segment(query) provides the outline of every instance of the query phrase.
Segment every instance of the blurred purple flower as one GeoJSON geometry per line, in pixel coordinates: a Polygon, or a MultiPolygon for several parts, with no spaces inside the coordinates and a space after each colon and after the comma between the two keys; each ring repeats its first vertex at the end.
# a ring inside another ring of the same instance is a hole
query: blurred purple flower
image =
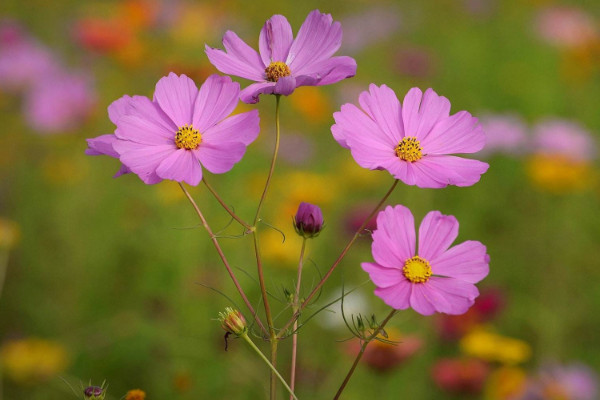
{"type": "Polygon", "coordinates": [[[528,385],[524,395],[517,400],[537,400],[558,399],[581,400],[594,400],[598,398],[598,379],[596,373],[586,366],[582,364],[572,364],[567,366],[555,365],[544,368],[539,372],[538,376],[531,380],[528,385]]]}
{"type": "Polygon", "coordinates": [[[352,54],[387,39],[398,30],[401,24],[401,17],[398,11],[395,7],[371,7],[351,16],[347,17],[342,20],[342,25],[346,27],[344,34],[344,42],[341,48],[344,52],[352,54]]]}
{"type": "Polygon", "coordinates": [[[121,99],[114,106],[112,120],[118,126],[115,132],[116,140],[105,136],[93,140],[87,152],[113,155],[115,150],[123,164],[148,184],[154,184],[166,179],[197,185],[202,178],[202,166],[212,173],[223,173],[229,171],[243,156],[248,145],[255,140],[259,132],[259,119],[257,109],[229,117],[239,102],[239,85],[227,77],[212,75],[205,81],[199,90],[191,79],[184,75],[178,76],[172,73],[160,79],[156,86],[153,101],[143,96],[121,99]]]}
{"type": "Polygon", "coordinates": [[[47,79],[59,69],[57,61],[51,51],[38,43],[24,31],[22,27],[16,22],[9,20],[0,21],[0,89],[11,92],[26,89],[35,82],[47,79]]]}
{"type": "Polygon", "coordinates": [[[539,37],[550,44],[560,47],[569,48],[582,46],[586,44],[590,41],[598,38],[598,27],[592,16],[577,8],[565,6],[553,6],[541,10],[536,17],[535,26],[536,32],[539,37]]]}
{"type": "Polygon", "coordinates": [[[458,233],[459,224],[455,217],[444,215],[437,211],[429,212],[420,224],[418,242],[420,248],[416,251],[416,236],[413,216],[409,209],[401,205],[393,207],[389,206],[377,215],[377,230],[373,232],[372,254],[376,263],[365,262],[360,265],[376,286],[375,293],[388,305],[399,310],[410,308],[423,315],[430,315],[436,312],[457,315],[465,313],[473,304],[479,292],[475,284],[487,276],[489,272],[489,257],[483,244],[477,241],[467,241],[450,248],[458,233]]]}
{"type": "MultiPolygon", "coordinates": [[[[369,216],[375,207],[376,204],[366,203],[354,206],[344,214],[344,230],[348,236],[353,236],[369,216]]],[[[376,219],[374,216],[367,224],[364,229],[365,231],[372,232],[377,228],[376,219]]],[[[358,238],[367,238],[369,235],[363,235],[358,238]]]]}
{"type": "Polygon", "coordinates": [[[91,81],[90,77],[80,72],[58,72],[54,74],[37,80],[26,94],[24,106],[24,112],[26,120],[32,127],[42,133],[60,133],[74,129],[88,117],[96,103],[96,93],[91,81]]]}
{"type": "MultiPolygon", "coordinates": [[[[286,134],[282,134],[279,152],[281,158],[290,164],[295,165],[303,165],[312,159],[314,154],[314,144],[312,140],[305,135],[290,133],[286,134]]],[[[273,151],[270,147],[268,151],[273,151]]]]}
{"type": "Polygon", "coordinates": [[[241,92],[240,99],[247,103],[257,103],[261,94],[275,94],[290,95],[298,86],[318,86],[331,84],[356,75],[356,61],[350,57],[345,56],[331,57],[340,47],[342,39],[342,31],[340,22],[334,22],[330,14],[324,14],[314,9],[307,17],[294,40],[290,24],[283,15],[275,15],[268,19],[260,32],[259,43],[260,54],[250,47],[232,31],[227,31],[223,38],[224,51],[206,46],[205,51],[211,63],[221,72],[256,81],[241,92]]]}
{"type": "Polygon", "coordinates": [[[384,169],[406,184],[426,188],[442,188],[448,185],[471,186],[480,180],[480,176],[487,171],[489,165],[481,161],[452,156],[451,153],[473,153],[483,149],[485,138],[477,119],[472,117],[467,111],[462,111],[450,116],[450,102],[430,89],[423,94],[420,89],[414,88],[409,91],[401,105],[393,90],[385,85],[379,87],[371,83],[368,91],[363,92],[359,97],[360,109],[353,104],[344,104],[339,112],[334,113],[335,124],[331,128],[334,138],[342,146],[351,150],[352,156],[361,167],[373,170],[384,169]]]}
{"type": "Polygon", "coordinates": [[[565,157],[574,161],[588,161],[595,158],[597,152],[596,143],[591,134],[576,122],[566,120],[554,119],[548,119],[539,123],[534,127],[533,152],[551,155],[560,155],[565,157]]]}
{"type": "Polygon", "coordinates": [[[400,49],[395,58],[396,59],[395,64],[398,70],[401,74],[416,78],[426,78],[432,76],[434,73],[435,68],[434,55],[427,49],[423,47],[410,47],[406,48],[400,49]]]}
{"type": "Polygon", "coordinates": [[[491,115],[483,115],[480,120],[484,132],[486,136],[486,144],[481,153],[487,155],[498,153],[502,153],[512,155],[517,155],[525,153],[528,149],[529,145],[527,134],[527,129],[525,124],[520,117],[513,115],[491,115]]]}

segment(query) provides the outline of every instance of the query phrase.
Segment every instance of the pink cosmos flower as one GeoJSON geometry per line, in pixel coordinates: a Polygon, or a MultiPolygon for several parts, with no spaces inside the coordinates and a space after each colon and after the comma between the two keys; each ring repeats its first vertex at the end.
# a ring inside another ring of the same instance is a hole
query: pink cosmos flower
{"type": "Polygon", "coordinates": [[[46,79],[60,69],[58,61],[52,52],[29,35],[21,25],[14,21],[10,20],[0,20],[0,89],[11,92],[15,92],[26,89],[35,82],[46,79]]]}
{"type": "Polygon", "coordinates": [[[519,116],[510,114],[502,115],[491,115],[486,115],[481,118],[481,124],[486,136],[486,145],[481,154],[488,155],[498,153],[503,153],[511,155],[519,155],[528,150],[529,143],[526,125],[519,116]]]}
{"type": "Polygon", "coordinates": [[[420,224],[418,240],[419,247],[416,251],[416,236],[413,216],[408,208],[401,205],[393,207],[389,206],[377,215],[377,228],[373,234],[372,253],[376,263],[365,262],[361,264],[376,286],[375,294],[391,307],[401,310],[411,307],[420,314],[429,315],[438,312],[455,315],[463,314],[471,307],[479,293],[475,285],[489,273],[489,257],[486,252],[486,247],[478,241],[467,241],[450,248],[458,233],[459,224],[455,217],[443,215],[438,211],[429,212],[420,224]]]}
{"type": "Polygon", "coordinates": [[[158,81],[153,100],[140,96],[119,99],[109,110],[110,117],[117,127],[113,138],[105,135],[92,140],[89,151],[112,156],[116,153],[124,166],[137,175],[147,184],[157,183],[166,178],[196,186],[202,179],[202,166],[212,173],[223,173],[229,171],[243,156],[248,145],[255,140],[259,132],[259,119],[257,110],[247,112],[228,117],[238,104],[239,86],[228,77],[213,75],[206,80],[199,90],[191,79],[184,75],[178,76],[172,73],[158,81]]]}
{"type": "Polygon", "coordinates": [[[393,90],[385,85],[379,87],[371,83],[369,90],[361,93],[359,97],[359,103],[362,110],[353,104],[344,104],[339,112],[334,113],[335,124],[331,128],[334,137],[340,145],[351,150],[352,156],[361,167],[371,169],[385,169],[395,177],[410,185],[416,185],[423,188],[442,188],[448,185],[469,186],[479,181],[481,175],[487,171],[489,165],[485,162],[448,155],[455,153],[473,153],[483,149],[485,136],[477,120],[466,111],[462,111],[450,116],[450,102],[444,97],[438,95],[430,88],[424,94],[417,88],[411,89],[405,97],[402,106],[393,90]]]}
{"type": "Polygon", "coordinates": [[[540,38],[548,43],[559,47],[570,48],[582,46],[599,37],[598,25],[594,20],[593,16],[578,8],[565,6],[552,6],[541,10],[536,18],[535,25],[536,33],[540,38]]]}
{"type": "Polygon", "coordinates": [[[533,148],[534,152],[550,155],[560,155],[574,161],[589,161],[595,158],[597,153],[596,144],[591,134],[579,124],[573,121],[556,119],[549,119],[539,122],[534,128],[533,148]]]}
{"type": "Polygon", "coordinates": [[[40,133],[49,134],[62,133],[73,130],[81,125],[94,109],[96,102],[96,93],[91,77],[82,72],[58,71],[53,74],[45,76],[35,82],[26,94],[23,107],[26,120],[30,125],[40,133]]]}
{"type": "Polygon", "coordinates": [[[283,15],[274,15],[264,24],[259,37],[259,48],[260,54],[250,47],[232,31],[227,31],[223,38],[224,51],[206,46],[206,53],[211,63],[221,72],[237,76],[257,82],[241,91],[241,100],[247,103],[257,103],[261,94],[275,94],[290,95],[298,86],[318,86],[331,84],[355,75],[357,66],[353,58],[345,56],[331,57],[341,46],[342,34],[341,23],[333,21],[331,15],[322,13],[314,9],[307,17],[294,40],[290,24],[283,15]]]}

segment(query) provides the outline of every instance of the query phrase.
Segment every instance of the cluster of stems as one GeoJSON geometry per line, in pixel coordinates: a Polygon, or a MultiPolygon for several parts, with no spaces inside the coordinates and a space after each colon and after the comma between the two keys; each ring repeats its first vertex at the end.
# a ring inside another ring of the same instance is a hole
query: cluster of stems
{"type": "MultiPolygon", "coordinates": [[[[291,305],[292,315],[282,327],[276,328],[273,321],[273,316],[265,283],[265,277],[260,249],[260,235],[259,224],[261,220],[261,211],[268,194],[277,160],[280,141],[280,95],[275,95],[276,102],[275,123],[275,141],[273,154],[262,194],[260,198],[252,224],[248,223],[234,212],[218,194],[212,186],[203,178],[203,183],[227,213],[245,229],[245,234],[252,235],[257,269],[257,273],[264,310],[264,322],[249,300],[224,253],[216,236],[209,225],[205,217],[184,184],[180,183],[180,187],[196,212],[202,224],[208,233],[213,244],[235,287],[261,333],[264,340],[270,342],[270,361],[252,341],[246,333],[240,335],[252,348],[270,368],[270,400],[277,398],[278,382],[282,383],[290,395],[290,400],[298,400],[294,392],[295,387],[298,338],[298,323],[303,311],[311,302],[341,262],[367,225],[375,216],[397,185],[398,181],[394,180],[393,184],[346,245],[325,274],[302,301],[300,297],[302,270],[307,239],[303,239],[299,260],[295,291],[291,297],[291,305]],[[292,358],[289,385],[277,370],[277,358],[279,341],[292,336],[292,358]]],[[[361,349],[348,373],[334,398],[338,398],[346,386],[364,352],[366,347],[381,331],[394,314],[394,309],[383,322],[368,336],[362,339],[361,349]]]]}

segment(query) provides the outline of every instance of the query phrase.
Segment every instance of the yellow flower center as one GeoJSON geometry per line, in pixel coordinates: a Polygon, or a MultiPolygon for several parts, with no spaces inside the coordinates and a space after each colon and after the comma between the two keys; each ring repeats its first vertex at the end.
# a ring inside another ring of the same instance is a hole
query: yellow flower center
{"type": "Polygon", "coordinates": [[[401,159],[406,161],[413,162],[418,160],[422,158],[422,149],[419,142],[416,137],[407,137],[409,136],[403,138],[401,142],[396,146],[395,151],[396,155],[401,159]]]}
{"type": "Polygon", "coordinates": [[[190,150],[196,149],[202,140],[202,136],[198,130],[194,129],[192,125],[187,125],[187,124],[182,127],[180,127],[176,133],[175,139],[175,143],[178,148],[182,149],[182,148],[190,150]]]}
{"type": "Polygon", "coordinates": [[[290,68],[283,62],[275,61],[276,62],[271,62],[269,66],[265,69],[266,77],[267,81],[276,82],[282,77],[290,76],[291,74],[290,68]]]}
{"type": "Polygon", "coordinates": [[[427,282],[432,274],[431,266],[428,261],[418,256],[414,256],[406,261],[404,265],[403,270],[404,275],[407,279],[413,283],[422,283],[427,282]]]}

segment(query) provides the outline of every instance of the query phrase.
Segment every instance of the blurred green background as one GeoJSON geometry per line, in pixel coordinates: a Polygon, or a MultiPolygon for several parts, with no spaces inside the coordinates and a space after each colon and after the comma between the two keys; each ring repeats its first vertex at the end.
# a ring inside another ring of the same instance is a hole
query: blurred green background
{"type": "MultiPolygon", "coordinates": [[[[222,48],[221,37],[229,28],[256,49],[261,26],[272,14],[285,14],[296,33],[309,11],[317,7],[343,23],[345,43],[337,54],[354,56],[359,68],[356,77],[327,87],[301,88],[282,101],[282,154],[266,206],[265,220],[287,234],[285,245],[276,231],[264,229],[263,240],[268,285],[280,327],[290,316],[282,294],[294,286],[299,245],[290,222],[300,201],[321,205],[327,225],[321,236],[309,242],[304,292],[328,269],[352,234],[349,226],[381,198],[393,181],[387,172],[361,170],[331,136],[332,114],[373,83],[391,86],[401,99],[410,87],[431,88],[450,99],[453,112],[467,110],[475,116],[513,114],[524,120],[529,136],[538,122],[551,117],[577,122],[597,140],[600,127],[600,6],[595,2],[493,0],[277,2],[125,1],[1,1],[2,21],[9,21],[50,51],[65,70],[83,72],[89,79],[89,104],[69,126],[45,129],[31,121],[25,88],[0,88],[0,235],[4,280],[0,300],[0,344],[2,348],[2,399],[31,400],[75,398],[65,380],[79,392],[80,384],[109,382],[109,399],[120,399],[129,389],[142,388],[150,399],[265,399],[268,388],[268,370],[242,342],[230,340],[227,353],[216,315],[232,303],[212,288],[240,301],[196,216],[174,181],[146,187],[134,174],[112,179],[120,163],[108,157],[85,157],[86,139],[114,131],[105,107],[124,94],[151,96],[156,82],[170,71],[187,74],[199,84],[215,71],[204,54],[204,45],[222,48]],[[592,27],[560,36],[561,18],[575,10],[592,27]],[[550,10],[558,10],[554,33],[543,31],[541,19],[550,10]]],[[[573,173],[552,175],[556,168],[531,161],[536,148],[524,143],[508,153],[486,155],[491,169],[473,187],[430,190],[400,185],[387,203],[408,205],[418,221],[431,209],[456,216],[461,224],[457,243],[471,239],[486,243],[491,259],[491,274],[478,286],[500,293],[503,308],[485,321],[486,329],[520,341],[528,349],[514,362],[484,357],[486,372],[472,393],[435,386],[432,368],[443,357],[466,359],[472,356],[458,341],[440,339],[440,319],[405,310],[391,322],[392,332],[421,338],[421,350],[395,367],[374,368],[365,362],[358,370],[342,398],[423,399],[509,399],[496,384],[500,370],[532,377],[544,363],[583,363],[599,371],[600,291],[600,236],[599,189],[596,160],[573,160],[573,173]]],[[[302,399],[332,398],[352,361],[347,340],[350,336],[338,312],[324,312],[300,330],[298,396],[302,399]]],[[[265,179],[274,140],[274,97],[263,96],[258,105],[239,105],[241,111],[259,108],[262,130],[242,161],[226,174],[206,178],[243,218],[251,220],[265,179]]],[[[382,318],[388,313],[359,264],[371,260],[369,238],[362,238],[337,269],[309,314],[341,294],[341,287],[358,288],[348,299],[361,304],[360,312],[382,318]]],[[[220,241],[253,302],[260,302],[250,236],[220,241]]],[[[241,233],[206,189],[200,186],[191,190],[214,230],[230,236],[241,233]]],[[[282,343],[279,362],[287,378],[291,340],[282,343]]]]}

